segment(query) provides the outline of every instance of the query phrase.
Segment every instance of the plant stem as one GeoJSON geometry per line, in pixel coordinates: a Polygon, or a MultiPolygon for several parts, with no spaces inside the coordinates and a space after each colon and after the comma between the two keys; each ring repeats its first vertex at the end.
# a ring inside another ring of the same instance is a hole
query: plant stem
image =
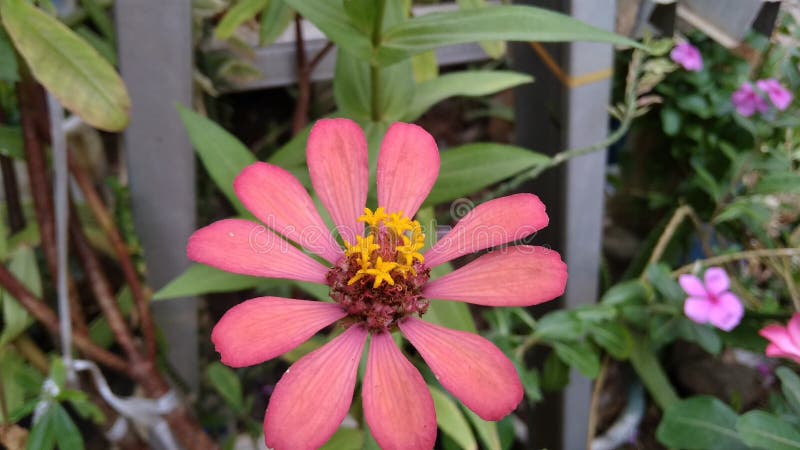
{"type": "Polygon", "coordinates": [[[292,135],[298,134],[307,123],[308,108],[310,99],[310,79],[307,67],[307,61],[305,49],[305,45],[302,30],[302,19],[299,14],[295,14],[295,47],[296,65],[298,85],[298,91],[292,126],[292,135]]]}
{"type": "MultiPolygon", "coordinates": [[[[15,277],[4,266],[0,265],[0,285],[12,296],[37,320],[42,323],[53,336],[58,336],[59,331],[58,318],[51,308],[35,296],[15,277]]],[[[88,357],[109,368],[121,373],[130,373],[130,367],[128,363],[118,356],[106,350],[99,347],[91,341],[87,334],[83,331],[75,330],[73,338],[76,347],[88,357]]]]}
{"type": "Polygon", "coordinates": [[[380,68],[374,56],[381,43],[382,37],[383,20],[385,9],[385,0],[377,0],[377,10],[372,32],[372,37],[373,57],[370,63],[371,102],[371,114],[373,122],[380,122],[382,119],[382,114],[380,100],[381,91],[380,68]]]}
{"type": "Polygon", "coordinates": [[[124,276],[136,304],[148,359],[155,361],[156,346],[155,337],[155,331],[149,306],[149,300],[145,294],[137,273],[131,260],[129,250],[121,236],[111,216],[105,207],[90,178],[75,160],[74,156],[70,152],[69,157],[69,168],[96,220],[110,241],[119,261],[124,276]]]}
{"type": "Polygon", "coordinates": [[[586,440],[587,446],[587,450],[591,450],[591,444],[595,435],[597,423],[597,416],[599,405],[599,400],[600,394],[605,383],[605,379],[610,365],[610,359],[608,355],[605,356],[602,363],[600,372],[598,376],[595,380],[590,403],[590,407],[587,430],[587,436],[586,440]]]}
{"type": "Polygon", "coordinates": [[[0,170],[2,174],[5,197],[7,205],[9,230],[13,234],[21,230],[25,227],[25,219],[22,210],[19,193],[17,177],[13,162],[10,158],[4,155],[0,155],[0,170]]]}
{"type": "Polygon", "coordinates": [[[661,409],[665,410],[680,399],[668,379],[649,342],[646,338],[633,339],[633,347],[630,357],[630,362],[650,394],[661,409]]]}
{"type": "Polygon", "coordinates": [[[695,262],[685,265],[672,272],[672,276],[678,276],[686,273],[690,273],[695,264],[701,264],[705,266],[724,264],[750,258],[767,257],[787,257],[800,256],[800,248],[780,248],[776,249],[762,249],[736,252],[695,261],[695,262]]]}

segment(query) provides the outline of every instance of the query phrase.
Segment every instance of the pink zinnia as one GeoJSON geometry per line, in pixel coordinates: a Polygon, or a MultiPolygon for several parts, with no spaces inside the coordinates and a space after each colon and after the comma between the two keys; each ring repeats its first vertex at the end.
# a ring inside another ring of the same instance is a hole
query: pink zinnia
{"type": "Polygon", "coordinates": [[[786,326],[774,325],[767,326],[760,330],[759,334],[770,342],[766,348],[765,352],[766,356],[774,358],[786,358],[800,364],[800,313],[795,313],[786,326]]]}
{"type": "Polygon", "coordinates": [[[703,60],[700,51],[694,46],[687,42],[682,42],[673,48],[670,53],[670,57],[672,61],[682,66],[686,71],[701,71],[703,67],[703,60]]]}
{"type": "Polygon", "coordinates": [[[214,328],[211,338],[224,363],[235,368],[257,364],[292,350],[324,328],[338,321],[345,332],[293,364],[275,387],[263,422],[267,446],[277,450],[317,449],[332,436],[350,409],[359,364],[368,335],[371,339],[362,390],[364,416],[376,441],[384,449],[431,449],[435,443],[437,426],[432,399],[421,374],[403,355],[389,333],[399,330],[428,364],[441,385],[484,420],[500,420],[516,408],[524,393],[514,366],[494,344],[479,336],[436,326],[417,318],[426,312],[431,298],[492,306],[530,306],[562,295],[568,275],[558,253],[542,247],[519,245],[487,253],[448,275],[429,282],[430,269],[459,257],[525,238],[548,223],[544,205],[533,194],[517,194],[482,203],[462,218],[449,233],[422,255],[424,237],[420,224],[412,219],[435,183],[440,166],[439,153],[433,138],[419,126],[395,122],[388,130],[381,145],[376,171],[378,209],[365,209],[370,174],[366,139],[357,124],[344,118],[317,121],[308,138],[307,161],[312,185],[346,245],[344,251],[327,229],[308,192],[289,171],[260,162],[245,168],[234,182],[235,193],[250,212],[272,230],[244,219],[224,219],[199,230],[188,240],[188,258],[226,271],[255,276],[300,280],[329,286],[332,303],[271,297],[253,298],[230,309],[214,328]],[[274,231],[328,262],[324,265],[276,235],[274,231]]]}
{"type": "Polygon", "coordinates": [[[750,83],[746,82],[741,85],[739,89],[732,94],[731,100],[737,112],[744,117],[750,117],[757,111],[763,114],[769,109],[768,105],[764,99],[755,91],[750,83]]]}
{"type": "Polygon", "coordinates": [[[788,108],[793,99],[792,93],[787,90],[780,82],[775,79],[764,79],[756,82],[756,86],[762,91],[767,94],[770,100],[777,109],[782,111],[788,108]]]}
{"type": "Polygon", "coordinates": [[[730,281],[724,270],[718,267],[711,267],[704,273],[704,282],[694,275],[680,275],[679,283],[685,292],[689,295],[684,304],[684,311],[687,317],[693,321],[700,324],[710,323],[721,330],[730,331],[738,325],[744,314],[744,309],[739,299],[732,293],[728,291],[730,281]]]}

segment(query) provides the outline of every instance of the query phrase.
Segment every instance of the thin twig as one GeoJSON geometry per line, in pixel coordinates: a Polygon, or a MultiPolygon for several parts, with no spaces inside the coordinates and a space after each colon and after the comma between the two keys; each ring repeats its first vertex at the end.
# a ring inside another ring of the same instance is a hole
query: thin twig
{"type": "Polygon", "coordinates": [[[800,248],[780,248],[776,249],[764,249],[736,252],[696,261],[692,263],[683,266],[671,273],[676,277],[682,274],[690,273],[696,264],[700,264],[704,266],[710,266],[724,264],[750,258],[769,257],[789,257],[800,256],[800,248]]]}
{"type": "Polygon", "coordinates": [[[599,408],[599,397],[604,385],[610,363],[610,359],[608,355],[605,354],[598,377],[595,379],[590,404],[586,442],[587,450],[591,450],[591,444],[594,439],[597,425],[597,416],[599,408]]]}
{"type": "Polygon", "coordinates": [[[0,155],[0,170],[2,174],[6,204],[8,215],[8,226],[12,234],[20,231],[25,228],[25,220],[20,199],[17,176],[14,166],[13,160],[4,155],[0,155]]]}
{"type": "Polygon", "coordinates": [[[660,260],[664,252],[678,228],[686,217],[690,215],[691,207],[687,205],[684,205],[676,209],[659,238],[647,263],[648,266],[660,260]]]}
{"type": "Polygon", "coordinates": [[[131,362],[141,359],[138,349],[134,342],[133,336],[119,308],[113,291],[94,252],[89,245],[82,231],[81,226],[75,214],[70,214],[69,231],[78,257],[82,264],[87,277],[88,283],[104,315],[115,338],[131,362]]]}
{"type": "MultiPolygon", "coordinates": [[[[12,296],[38,321],[43,324],[50,334],[58,337],[59,330],[58,319],[53,310],[36,297],[14,276],[4,266],[0,265],[0,285],[12,296]]],[[[130,369],[129,364],[118,356],[94,344],[85,332],[75,330],[74,337],[75,346],[88,357],[112,370],[122,373],[129,373],[130,369]]]]}
{"type": "Polygon", "coordinates": [[[132,296],[136,304],[148,359],[155,361],[156,346],[155,332],[149,305],[149,300],[145,294],[138,276],[130,257],[129,249],[122,238],[111,216],[107,210],[88,175],[75,160],[74,156],[70,154],[69,164],[70,170],[81,191],[86,202],[101,228],[108,237],[115,252],[127,284],[130,288],[132,296]]]}
{"type": "Polygon", "coordinates": [[[293,135],[298,134],[307,123],[310,98],[310,77],[307,68],[307,60],[302,30],[302,19],[299,14],[295,14],[295,45],[296,67],[298,82],[298,92],[292,125],[292,129],[293,135]]]}

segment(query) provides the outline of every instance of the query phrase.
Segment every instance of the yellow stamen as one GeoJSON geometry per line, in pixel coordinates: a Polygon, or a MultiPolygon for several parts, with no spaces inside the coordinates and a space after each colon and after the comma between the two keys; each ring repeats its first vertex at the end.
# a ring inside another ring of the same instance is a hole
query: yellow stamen
{"type": "Polygon", "coordinates": [[[363,222],[371,227],[378,227],[378,225],[388,217],[383,207],[378,207],[374,213],[368,208],[364,208],[364,215],[360,216],[356,221],[363,222]]]}

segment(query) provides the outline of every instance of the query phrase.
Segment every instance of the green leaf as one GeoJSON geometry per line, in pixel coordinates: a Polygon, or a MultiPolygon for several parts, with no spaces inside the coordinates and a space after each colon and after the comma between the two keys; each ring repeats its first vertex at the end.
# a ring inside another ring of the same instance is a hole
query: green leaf
{"type": "Polygon", "coordinates": [[[490,450],[501,450],[501,445],[496,423],[483,420],[473,412],[462,405],[462,408],[467,417],[477,432],[479,438],[483,444],[482,448],[490,450]]]}
{"type": "Polygon", "coordinates": [[[596,378],[600,370],[600,359],[596,350],[588,343],[584,341],[578,341],[567,343],[556,342],[552,344],[557,356],[570,366],[576,369],[583,375],[591,379],[596,378]]]}
{"type": "MultiPolygon", "coordinates": [[[[337,59],[334,82],[334,93],[337,106],[343,116],[350,117],[360,121],[369,120],[372,116],[372,83],[369,63],[350,55],[347,51],[341,50],[337,53],[337,59]]],[[[380,101],[379,99],[380,116],[386,120],[393,120],[401,118],[406,113],[408,106],[408,99],[413,96],[414,89],[411,62],[407,61],[387,68],[379,68],[380,101]]]]}
{"type": "MultiPolygon", "coordinates": [[[[13,253],[8,267],[10,272],[16,276],[29,291],[37,297],[41,298],[42,292],[41,279],[35,254],[32,248],[27,246],[21,246],[13,253]]],[[[3,328],[0,334],[0,345],[11,342],[28,328],[33,322],[28,313],[11,294],[6,291],[0,291],[0,296],[2,296],[3,328]]]]}
{"type": "MultiPolygon", "coordinates": [[[[470,311],[468,305],[462,302],[432,300],[425,316],[429,322],[449,328],[474,333],[478,332],[476,326],[470,311]]],[[[447,263],[438,266],[432,269],[431,274],[433,279],[443,276],[452,271],[452,265],[447,263]]],[[[426,221],[424,217],[419,221],[424,224],[426,221]]]]}
{"type": "Polygon", "coordinates": [[[274,152],[268,159],[269,163],[280,166],[287,169],[294,166],[304,165],[306,162],[306,153],[305,148],[311,128],[311,124],[290,139],[284,146],[274,152]]]}
{"type": "Polygon", "coordinates": [[[228,273],[211,267],[199,264],[193,264],[182,274],[154,294],[153,300],[161,300],[223,292],[232,292],[250,289],[269,281],[263,278],[228,273]]]}
{"type": "Polygon", "coordinates": [[[680,114],[672,108],[666,106],[661,108],[660,117],[661,117],[662,129],[667,136],[675,136],[679,131],[681,126],[682,118],[680,114]]]}
{"type": "Polygon", "coordinates": [[[81,0],[81,4],[91,19],[92,22],[95,26],[102,34],[105,40],[114,43],[115,37],[114,26],[103,6],[98,3],[98,0],[81,0]]]}
{"type": "Polygon", "coordinates": [[[556,354],[555,352],[550,352],[544,361],[542,369],[541,387],[544,391],[551,392],[559,391],[569,384],[570,373],[569,366],[564,363],[556,354]]]}
{"type": "Polygon", "coordinates": [[[409,121],[415,120],[435,104],[447,98],[458,95],[467,96],[481,96],[491,94],[523,84],[532,82],[533,78],[529,75],[512,71],[505,71],[476,70],[472,71],[463,71],[446,74],[440,76],[419,84],[413,96],[413,100],[403,119],[409,121]]]}
{"type": "Polygon", "coordinates": [[[785,194],[800,194],[800,174],[787,172],[783,173],[769,173],[764,175],[759,181],[754,190],[756,193],[763,194],[772,194],[776,193],[785,194]]]}
{"type": "Polygon", "coordinates": [[[484,188],[516,174],[534,167],[548,164],[550,160],[548,156],[519,147],[504,144],[484,143],[473,143],[447,150],[441,153],[441,165],[438,179],[426,201],[427,205],[433,205],[447,201],[451,201],[474,193],[484,188]]]}
{"type": "Polygon", "coordinates": [[[633,347],[629,359],[631,364],[647,389],[651,396],[662,409],[668,408],[679,400],[678,396],[666,375],[660,363],[654,350],[648,341],[644,338],[640,336],[635,336],[633,340],[633,347]]]}
{"type": "Polygon", "coordinates": [[[130,101],[124,84],[112,66],[93,48],[62,23],[23,0],[3,0],[0,4],[2,21],[16,48],[28,64],[35,78],[66,107],[94,127],[109,131],[120,131],[128,125],[129,119],[130,101]]]}
{"type": "Polygon", "coordinates": [[[364,432],[358,429],[350,428],[339,428],[336,432],[319,450],[346,450],[344,449],[356,450],[361,449],[364,444],[364,432]]]}
{"type": "Polygon", "coordinates": [[[267,6],[268,0],[238,0],[233,7],[228,10],[216,27],[214,31],[214,36],[220,40],[226,40],[230,38],[241,24],[253,18],[263,9],[267,6]]]}
{"type": "Polygon", "coordinates": [[[53,404],[50,408],[53,413],[53,416],[49,424],[53,432],[57,438],[56,444],[59,450],[83,450],[84,444],[81,433],[65,409],[59,404],[53,404]]]}
{"type": "MultiPolygon", "coordinates": [[[[89,334],[92,341],[104,348],[110,347],[115,341],[114,335],[105,317],[101,315],[92,321],[89,327],[89,334]]],[[[120,310],[126,318],[133,308],[134,302],[130,288],[126,285],[117,293],[116,300],[120,310]]]]}
{"type": "Polygon", "coordinates": [[[256,158],[248,148],[243,145],[240,141],[217,124],[205,117],[178,104],[177,108],[190,140],[205,168],[218,188],[222,191],[239,213],[249,216],[249,212],[245,209],[236,196],[233,187],[233,182],[236,176],[247,166],[256,162],[256,158]]]}
{"type": "MultiPolygon", "coordinates": [[[[432,80],[439,76],[439,71],[438,62],[434,51],[427,51],[414,56],[411,59],[414,81],[419,84],[432,80]]],[[[418,91],[415,94],[416,97],[418,91]]]]}
{"type": "Polygon", "coordinates": [[[27,439],[26,450],[51,450],[54,448],[57,436],[54,424],[57,419],[55,408],[60,406],[52,402],[48,408],[40,418],[38,422],[33,425],[27,439]]]}
{"type": "Polygon", "coordinates": [[[242,394],[242,388],[240,380],[234,371],[218,362],[213,362],[206,368],[206,376],[209,382],[212,386],[228,405],[234,411],[239,414],[244,412],[244,400],[242,394]]]}
{"type": "Polygon", "coordinates": [[[85,392],[72,390],[65,390],[58,396],[62,400],[66,400],[80,417],[91,421],[96,424],[102,424],[106,419],[105,415],[100,408],[91,401],[85,392]]]}
{"type": "Polygon", "coordinates": [[[743,441],[747,444],[756,448],[768,450],[796,450],[800,449],[800,431],[789,423],[773,415],[763,411],[751,411],[739,418],[736,427],[743,441]]]}
{"type": "Polygon", "coordinates": [[[679,96],[677,99],[677,103],[678,107],[695,115],[701,118],[706,119],[711,116],[711,110],[709,105],[705,98],[700,95],[689,95],[679,96]]]}
{"type": "Polygon", "coordinates": [[[11,83],[18,81],[18,68],[16,58],[13,47],[8,36],[2,27],[0,27],[0,59],[3,63],[0,66],[0,81],[5,81],[11,83]]]}
{"type": "Polygon", "coordinates": [[[264,8],[260,19],[259,40],[259,45],[264,46],[272,43],[286,30],[294,15],[293,10],[286,4],[284,0],[269,0],[266,7],[264,8]]]}
{"type": "Polygon", "coordinates": [[[672,276],[669,267],[663,263],[659,263],[648,266],[645,274],[647,279],[653,286],[665,299],[674,303],[682,303],[687,296],[679,285],[672,276]]]}
{"type": "Polygon", "coordinates": [[[718,355],[722,348],[722,341],[715,329],[710,326],[698,324],[686,319],[681,319],[678,325],[678,331],[681,337],[690,342],[696,343],[707,352],[713,355],[718,355]]]}
{"type": "Polygon", "coordinates": [[[575,41],[588,41],[603,42],[645,48],[640,44],[610,32],[599,29],[565,15],[536,7],[503,5],[475,10],[442,12],[429,14],[411,19],[386,31],[383,42],[379,50],[379,57],[384,63],[397,61],[402,58],[440,47],[450,45],[491,40],[552,42],[575,41]]]}
{"type": "Polygon", "coordinates": [[[455,402],[448,395],[437,388],[428,385],[432,397],[436,414],[437,423],[442,432],[451,438],[464,450],[477,450],[477,443],[474,434],[462,412],[455,402]]]}
{"type": "Polygon", "coordinates": [[[602,297],[600,301],[603,305],[613,306],[635,304],[639,304],[644,303],[647,295],[647,289],[639,279],[632,279],[612,286],[602,297]]]}
{"type": "Polygon", "coordinates": [[[583,327],[581,322],[571,311],[563,310],[558,310],[546,314],[539,320],[534,334],[540,339],[548,341],[553,340],[574,340],[579,338],[583,332],[583,327]]]}
{"type": "Polygon", "coordinates": [[[372,47],[370,38],[355,26],[345,12],[343,0],[283,0],[323,32],[327,38],[334,42],[337,46],[346,50],[354,56],[368,61],[372,53],[372,47]]]}
{"type": "Polygon", "coordinates": [[[96,50],[101,54],[106,61],[113,65],[117,65],[117,55],[113,46],[103,38],[97,35],[96,33],[86,26],[81,26],[75,30],[78,35],[85,40],[96,50]]]}
{"type": "Polygon", "coordinates": [[[671,448],[681,448],[707,450],[730,450],[746,448],[739,439],[736,430],[737,415],[731,408],[714,397],[704,396],[696,396],[676,403],[669,407],[665,412],[656,432],[659,442],[671,448]]]}
{"type": "Polygon", "coordinates": [[[794,409],[795,413],[800,414],[800,377],[792,370],[786,367],[778,367],[775,372],[778,377],[781,381],[781,387],[783,394],[790,406],[794,409]]]}
{"type": "MultiPolygon", "coordinates": [[[[489,56],[493,59],[499,59],[505,54],[506,48],[505,42],[501,41],[485,41],[479,43],[481,47],[486,53],[489,56]]],[[[487,2],[484,0],[457,0],[457,3],[462,10],[479,9],[487,7],[487,2]]]]}
{"type": "Polygon", "coordinates": [[[596,343],[602,347],[617,360],[623,360],[628,358],[633,346],[633,342],[631,334],[625,326],[618,322],[609,322],[595,325],[590,328],[590,333],[596,343]]]}

